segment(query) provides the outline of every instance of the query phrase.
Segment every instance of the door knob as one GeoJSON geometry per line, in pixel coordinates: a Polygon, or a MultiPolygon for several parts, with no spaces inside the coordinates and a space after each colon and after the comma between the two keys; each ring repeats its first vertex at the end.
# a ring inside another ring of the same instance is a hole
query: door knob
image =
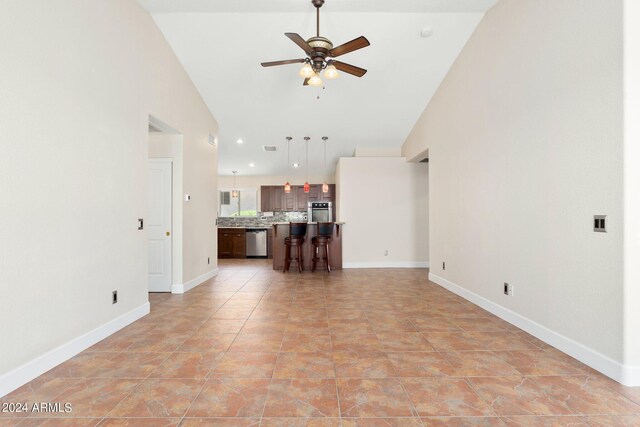
{"type": "Polygon", "coordinates": [[[170,236],[170,232],[168,230],[166,233],[166,236],[170,236]]]}

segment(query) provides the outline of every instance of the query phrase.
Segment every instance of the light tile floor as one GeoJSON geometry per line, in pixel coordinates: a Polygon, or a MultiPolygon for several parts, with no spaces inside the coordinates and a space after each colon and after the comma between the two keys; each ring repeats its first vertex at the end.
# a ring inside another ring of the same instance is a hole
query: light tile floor
{"type": "Polygon", "coordinates": [[[640,426],[640,388],[625,388],[517,328],[428,281],[426,269],[347,270],[324,273],[284,273],[272,271],[270,263],[262,260],[240,261],[221,261],[219,276],[183,295],[150,294],[152,313],[3,398],[1,402],[69,402],[73,407],[72,413],[0,413],[0,426],[321,426],[640,426]]]}

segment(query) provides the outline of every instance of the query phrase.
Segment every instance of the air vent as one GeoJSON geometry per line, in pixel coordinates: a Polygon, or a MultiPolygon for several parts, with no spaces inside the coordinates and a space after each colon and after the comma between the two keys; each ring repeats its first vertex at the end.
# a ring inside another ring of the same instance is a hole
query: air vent
{"type": "Polygon", "coordinates": [[[275,146],[265,146],[267,145],[263,146],[263,150],[266,152],[273,152],[277,151],[277,147],[275,146]]]}
{"type": "Polygon", "coordinates": [[[429,163],[429,158],[425,158],[419,161],[421,163],[429,163]]]}
{"type": "Polygon", "coordinates": [[[220,205],[230,205],[230,192],[228,191],[224,191],[220,192],[220,205]]]}

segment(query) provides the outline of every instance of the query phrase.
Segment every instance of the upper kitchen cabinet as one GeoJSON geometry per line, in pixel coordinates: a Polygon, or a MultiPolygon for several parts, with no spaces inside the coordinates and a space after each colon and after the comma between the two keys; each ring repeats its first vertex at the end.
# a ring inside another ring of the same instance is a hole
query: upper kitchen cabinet
{"type": "Polygon", "coordinates": [[[283,199],[284,191],[283,186],[261,186],[261,212],[278,212],[283,210],[283,199]]]}
{"type": "Polygon", "coordinates": [[[261,208],[263,212],[284,212],[291,211],[306,212],[308,208],[308,201],[318,201],[335,202],[335,184],[330,184],[328,193],[322,193],[322,184],[311,184],[309,193],[304,193],[304,187],[300,185],[292,185],[290,193],[285,193],[283,186],[261,186],[261,208]]]}
{"type": "Polygon", "coordinates": [[[272,193],[273,186],[261,186],[261,204],[260,202],[261,208],[261,212],[270,212],[276,210],[273,205],[271,201],[272,193]]]}
{"type": "Polygon", "coordinates": [[[322,185],[316,184],[311,184],[310,187],[310,191],[308,194],[308,200],[311,201],[319,201],[321,197],[321,195],[322,185]]]}
{"type": "Polygon", "coordinates": [[[271,186],[270,201],[270,206],[273,208],[269,211],[281,211],[283,203],[284,190],[283,186],[271,186]]]}
{"type": "Polygon", "coordinates": [[[304,186],[293,186],[292,189],[292,194],[295,190],[296,195],[295,200],[295,211],[306,211],[308,207],[307,203],[308,201],[308,194],[304,192],[304,186]]]}
{"type": "Polygon", "coordinates": [[[327,193],[323,193],[322,190],[322,185],[319,185],[320,191],[319,190],[320,198],[323,201],[330,201],[334,202],[335,200],[335,184],[329,184],[329,190],[327,193]]]}
{"type": "Polygon", "coordinates": [[[295,211],[296,205],[296,186],[291,186],[291,190],[288,194],[283,191],[283,199],[281,211],[295,211]]]}

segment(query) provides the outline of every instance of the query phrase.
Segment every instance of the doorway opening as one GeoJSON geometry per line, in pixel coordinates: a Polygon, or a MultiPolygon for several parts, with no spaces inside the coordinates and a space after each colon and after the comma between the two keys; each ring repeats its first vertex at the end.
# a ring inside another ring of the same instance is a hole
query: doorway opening
{"type": "Polygon", "coordinates": [[[182,187],[182,162],[183,136],[175,130],[153,116],[149,116],[148,177],[148,208],[145,223],[147,231],[148,247],[148,280],[149,292],[173,292],[182,287],[182,205],[181,201],[182,187]]]}

